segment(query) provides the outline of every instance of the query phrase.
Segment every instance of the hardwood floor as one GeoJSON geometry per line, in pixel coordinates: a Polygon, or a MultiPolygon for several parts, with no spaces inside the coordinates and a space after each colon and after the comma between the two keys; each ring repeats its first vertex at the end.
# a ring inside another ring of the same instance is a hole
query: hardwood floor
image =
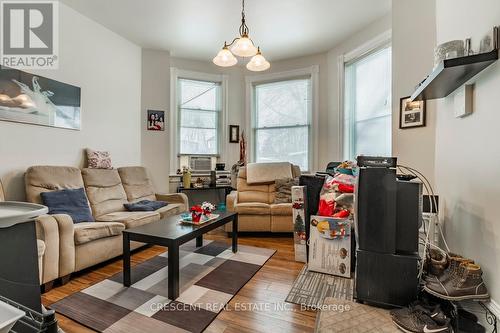
{"type": "MultiPolygon", "coordinates": [[[[294,261],[293,240],[291,236],[266,235],[262,236],[250,236],[240,235],[239,244],[273,249],[278,250],[275,254],[255,276],[244,286],[212,323],[206,331],[207,333],[270,332],[276,333],[281,332],[313,332],[317,312],[306,310],[301,310],[300,306],[284,302],[293,282],[304,265],[294,261]]],[[[66,285],[55,288],[41,296],[43,303],[47,306],[67,296],[84,289],[96,283],[105,279],[122,270],[122,261],[119,259],[112,262],[75,275],[66,285]]],[[[155,246],[133,253],[132,258],[132,265],[145,261],[165,251],[162,247],[155,246]]],[[[57,315],[60,327],[68,333],[94,332],[61,315],[57,315]]],[[[208,239],[230,242],[225,233],[221,232],[215,232],[204,237],[208,239]]]]}

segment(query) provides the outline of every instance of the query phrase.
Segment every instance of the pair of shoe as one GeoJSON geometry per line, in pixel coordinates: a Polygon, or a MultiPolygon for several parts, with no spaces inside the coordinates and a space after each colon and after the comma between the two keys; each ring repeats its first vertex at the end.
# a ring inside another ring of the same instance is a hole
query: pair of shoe
{"type": "Polygon", "coordinates": [[[398,328],[404,332],[415,333],[452,333],[453,331],[450,318],[447,317],[441,309],[439,305],[429,305],[418,301],[406,308],[391,311],[391,317],[393,322],[398,328]]]}
{"type": "Polygon", "coordinates": [[[482,278],[482,268],[471,260],[455,254],[444,255],[433,251],[429,251],[431,259],[427,269],[427,275],[425,279],[425,284],[423,289],[430,294],[439,298],[451,301],[460,301],[470,299],[489,299],[489,294],[482,278]]]}

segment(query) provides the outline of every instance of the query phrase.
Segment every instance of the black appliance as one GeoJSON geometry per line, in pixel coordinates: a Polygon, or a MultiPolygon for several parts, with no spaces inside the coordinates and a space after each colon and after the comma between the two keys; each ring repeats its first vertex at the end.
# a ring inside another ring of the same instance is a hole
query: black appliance
{"type": "Polygon", "coordinates": [[[359,301],[388,306],[406,306],[417,298],[418,286],[418,234],[422,221],[422,184],[418,182],[401,181],[396,178],[396,169],[381,163],[379,166],[368,166],[359,168],[359,175],[356,188],[355,215],[356,240],[358,245],[357,251],[356,280],[356,297],[359,301]]]}

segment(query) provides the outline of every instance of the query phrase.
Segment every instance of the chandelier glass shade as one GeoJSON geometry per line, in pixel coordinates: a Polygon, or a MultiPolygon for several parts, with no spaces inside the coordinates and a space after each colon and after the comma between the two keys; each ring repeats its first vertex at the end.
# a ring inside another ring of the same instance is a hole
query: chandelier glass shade
{"type": "Polygon", "coordinates": [[[237,64],[238,61],[236,57],[229,50],[226,45],[225,45],[222,50],[220,50],[216,57],[213,59],[213,63],[219,66],[224,67],[229,67],[237,64]]]}
{"type": "Polygon", "coordinates": [[[261,54],[260,49],[258,49],[258,51],[256,55],[252,57],[250,61],[246,66],[247,69],[251,71],[264,71],[270,68],[270,64],[261,54]]]}
{"type": "Polygon", "coordinates": [[[251,57],[257,54],[257,49],[254,45],[251,39],[247,37],[241,37],[235,40],[235,42],[231,48],[231,52],[235,55],[241,57],[251,57]]]}
{"type": "Polygon", "coordinates": [[[213,58],[213,63],[222,67],[229,67],[237,64],[238,60],[235,56],[241,57],[243,58],[252,57],[250,61],[246,66],[248,70],[255,71],[263,71],[270,68],[270,64],[262,55],[259,48],[255,46],[253,41],[249,36],[249,30],[245,18],[245,0],[242,0],[242,14],[241,25],[239,29],[239,37],[236,37],[230,44],[224,43],[224,47],[219,52],[216,57],[213,58]]]}

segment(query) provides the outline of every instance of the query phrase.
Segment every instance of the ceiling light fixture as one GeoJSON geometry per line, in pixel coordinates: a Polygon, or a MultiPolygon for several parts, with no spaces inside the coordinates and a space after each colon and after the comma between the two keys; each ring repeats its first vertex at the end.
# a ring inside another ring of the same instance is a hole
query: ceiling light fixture
{"type": "Polygon", "coordinates": [[[229,45],[225,42],[222,49],[213,60],[213,63],[222,67],[229,67],[235,65],[238,61],[235,55],[243,58],[252,57],[250,61],[246,66],[248,70],[255,71],[263,71],[270,68],[270,63],[263,57],[259,48],[255,46],[252,40],[249,36],[249,29],[246,24],[245,13],[245,0],[242,0],[242,14],[241,25],[239,29],[239,33],[240,37],[235,38],[229,45]]]}

